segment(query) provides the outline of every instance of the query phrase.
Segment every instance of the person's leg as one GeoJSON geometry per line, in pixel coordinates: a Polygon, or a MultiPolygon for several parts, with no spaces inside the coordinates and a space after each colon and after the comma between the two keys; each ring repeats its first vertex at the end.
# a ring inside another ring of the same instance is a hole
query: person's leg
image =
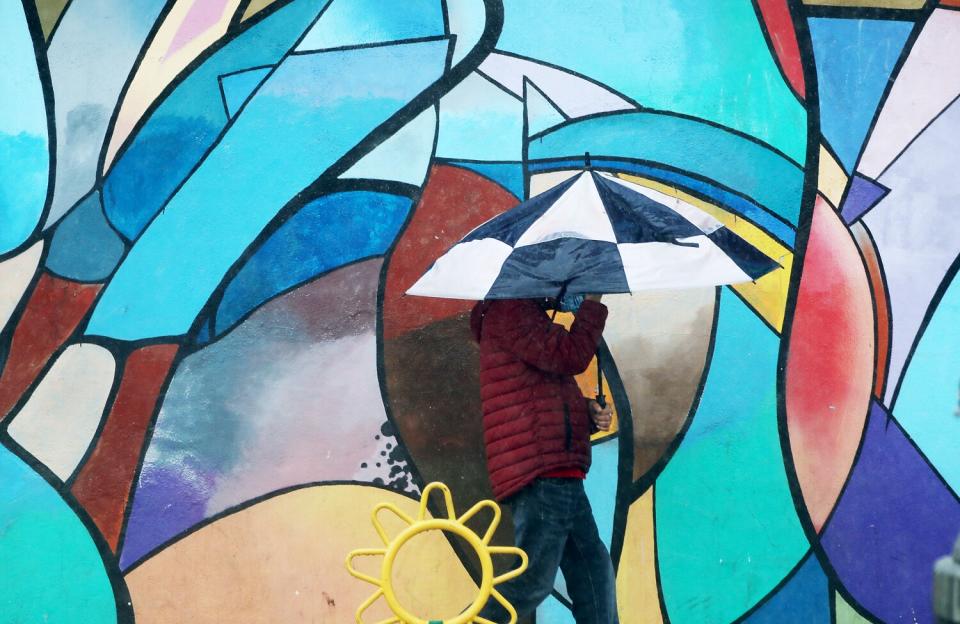
{"type": "MultiPolygon", "coordinates": [[[[527,553],[529,561],[527,570],[519,576],[495,587],[515,608],[519,616],[531,614],[552,590],[563,552],[570,524],[570,496],[550,485],[549,480],[536,480],[515,496],[510,505],[514,520],[516,545],[527,553]]],[[[508,612],[492,597],[479,615],[498,624],[509,622],[508,612]]]]}
{"type": "Polygon", "coordinates": [[[569,595],[571,599],[574,618],[577,624],[618,624],[615,574],[609,552],[600,537],[582,482],[579,482],[574,501],[575,516],[565,546],[561,564],[569,595]]]}

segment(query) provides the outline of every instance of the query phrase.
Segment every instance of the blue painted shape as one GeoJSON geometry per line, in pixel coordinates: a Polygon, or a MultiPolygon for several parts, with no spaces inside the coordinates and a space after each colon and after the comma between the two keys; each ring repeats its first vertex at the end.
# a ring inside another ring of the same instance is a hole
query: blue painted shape
{"type": "Polygon", "coordinates": [[[903,21],[858,19],[812,18],[808,20],[818,78],[821,132],[833,148],[848,173],[852,171],[889,78],[914,23],[903,21]]]}
{"type": "Polygon", "coordinates": [[[445,35],[443,14],[441,0],[404,0],[400,2],[385,2],[381,0],[334,0],[316,24],[309,30],[297,48],[297,52],[312,51],[348,46],[384,43],[414,38],[445,35]]]}
{"type": "Polygon", "coordinates": [[[770,592],[811,549],[797,517],[784,466],[777,419],[777,374],[780,340],[734,293],[722,288],[715,343],[702,396],[687,434],[656,483],[655,513],[658,567],[667,613],[671,622],[731,622],[770,592]],[[709,588],[710,600],[703,600],[704,588],[709,588]]]}
{"type": "Polygon", "coordinates": [[[216,335],[222,334],[248,313],[269,299],[316,276],[353,261],[384,254],[395,239],[407,217],[412,203],[408,197],[365,191],[350,191],[325,196],[309,203],[281,226],[256,252],[227,287],[216,315],[216,335]]]}
{"type": "Polygon", "coordinates": [[[228,121],[218,83],[218,76],[254,67],[277,64],[329,0],[294,0],[255,24],[215,52],[181,82],[149,117],[127,148],[116,160],[108,173],[103,186],[103,203],[108,218],[117,230],[128,239],[135,239],[224,131],[228,121]]]}
{"type": "Polygon", "coordinates": [[[566,118],[544,95],[531,81],[525,79],[525,98],[528,135],[532,136],[540,133],[564,122],[566,118]]]}
{"type": "Polygon", "coordinates": [[[830,605],[832,595],[827,578],[816,557],[810,554],[801,566],[796,570],[783,587],[779,588],[774,594],[745,620],[742,624],[831,624],[830,605]]]}
{"type": "Polygon", "coordinates": [[[0,2],[0,39],[3,43],[3,78],[0,82],[0,225],[0,254],[13,250],[26,241],[36,229],[44,208],[48,189],[50,162],[45,101],[36,60],[36,55],[22,3],[17,2],[0,2]]]}
{"type": "Polygon", "coordinates": [[[523,198],[524,192],[523,165],[519,162],[498,163],[488,162],[468,162],[452,160],[447,162],[451,165],[470,170],[495,182],[515,196],[518,200],[523,198]]]}
{"type": "Polygon", "coordinates": [[[483,0],[446,0],[450,33],[456,36],[455,48],[452,58],[452,63],[457,64],[479,42],[486,24],[486,8],[483,0]]]}
{"type": "Polygon", "coordinates": [[[393,135],[389,137],[340,176],[341,179],[369,179],[393,181],[419,186],[423,185],[428,172],[435,142],[438,118],[435,107],[429,107],[393,135]]]}
{"type": "MultiPolygon", "coordinates": [[[[602,159],[592,159],[593,166],[600,170],[633,174],[670,184],[699,194],[708,198],[724,208],[740,215],[759,227],[791,249],[795,240],[795,230],[790,226],[757,204],[735,193],[730,192],[711,183],[680,173],[657,167],[620,160],[602,159]]],[[[529,163],[530,174],[568,169],[580,169],[583,165],[583,158],[567,160],[529,163]]]]}
{"type": "Polygon", "coordinates": [[[529,144],[528,153],[531,160],[580,156],[586,152],[598,157],[622,157],[642,160],[663,165],[709,179],[751,198],[792,224],[797,224],[803,186],[803,171],[797,164],[766,147],[727,130],[695,120],[668,115],[641,111],[613,114],[572,122],[537,138],[529,144]]]}
{"type": "Polygon", "coordinates": [[[108,223],[102,209],[99,192],[95,190],[85,198],[64,217],[57,226],[52,237],[45,265],[51,271],[63,277],[88,282],[104,280],[116,267],[126,249],[124,242],[108,223]]]}
{"type": "Polygon", "coordinates": [[[649,0],[611,4],[608,0],[504,0],[504,26],[496,48],[577,71],[649,108],[679,112],[734,128],[777,147],[798,162],[805,160],[807,114],[786,83],[769,48],[752,2],[705,2],[701,0],[649,0]]]}
{"type": "Polygon", "coordinates": [[[261,84],[273,68],[272,66],[243,71],[219,77],[224,96],[224,103],[227,116],[231,118],[235,116],[238,110],[261,84]]]}
{"type": "Polygon", "coordinates": [[[612,437],[592,447],[592,460],[589,476],[584,483],[585,488],[601,538],[609,550],[613,533],[613,524],[616,506],[616,492],[618,480],[619,450],[619,442],[616,437],[612,437]]]}
{"type": "Polygon", "coordinates": [[[536,621],[552,624],[576,624],[571,611],[562,603],[551,594],[539,605],[536,611],[536,621]]]}
{"type": "Polygon", "coordinates": [[[460,159],[484,161],[522,161],[523,123],[523,103],[474,71],[440,100],[440,118],[437,157],[455,160],[460,159]]]}
{"type": "Polygon", "coordinates": [[[0,587],[0,607],[4,622],[30,622],[116,624],[117,618],[114,593],[101,556],[88,530],[58,492],[5,447],[0,446],[0,522],[0,559],[3,563],[4,581],[0,587]]]}
{"type": "Polygon", "coordinates": [[[921,336],[903,379],[893,410],[900,424],[955,493],[960,491],[960,456],[956,453],[960,440],[960,429],[956,414],[958,408],[957,387],[960,368],[960,333],[957,329],[960,318],[960,282],[955,275],[938,304],[929,323],[921,336]]]}
{"type": "Polygon", "coordinates": [[[150,337],[179,336],[187,331],[228,270],[287,202],[335,163],[342,155],[444,74],[449,39],[350,50],[289,56],[257,92],[210,155],[165,207],[131,250],[104,291],[88,323],[87,334],[130,340],[150,337]]]}

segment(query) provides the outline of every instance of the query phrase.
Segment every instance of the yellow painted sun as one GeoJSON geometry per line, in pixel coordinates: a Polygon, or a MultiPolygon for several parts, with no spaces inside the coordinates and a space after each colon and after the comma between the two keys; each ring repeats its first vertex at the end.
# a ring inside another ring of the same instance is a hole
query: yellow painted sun
{"type": "Polygon", "coordinates": [[[519,548],[491,546],[490,542],[500,522],[501,512],[499,506],[492,500],[482,500],[460,516],[455,515],[451,492],[443,483],[433,482],[424,489],[416,518],[412,518],[391,503],[380,503],[372,512],[373,525],[385,547],[353,550],[347,557],[346,564],[349,574],[378,588],[356,611],[356,623],[363,624],[362,614],[382,596],[395,616],[375,624],[430,624],[440,622],[434,618],[423,618],[411,613],[398,600],[392,581],[394,563],[400,550],[415,536],[431,531],[447,531],[465,540],[474,550],[481,566],[481,579],[476,597],[468,609],[451,619],[444,620],[441,624],[496,624],[477,615],[491,596],[511,614],[510,624],[515,624],[517,618],[516,609],[494,588],[499,584],[516,577],[526,569],[528,562],[527,554],[519,548]],[[521,563],[519,567],[498,576],[493,575],[492,555],[514,555],[520,557],[521,563]],[[383,557],[379,578],[357,571],[353,566],[353,559],[360,557],[383,557]],[[494,513],[490,524],[482,537],[464,524],[484,508],[488,508],[494,513]],[[428,518],[427,506],[430,494],[436,490],[442,491],[447,518],[428,518]],[[381,510],[387,510],[396,516],[406,527],[391,540],[379,519],[381,510]]]}

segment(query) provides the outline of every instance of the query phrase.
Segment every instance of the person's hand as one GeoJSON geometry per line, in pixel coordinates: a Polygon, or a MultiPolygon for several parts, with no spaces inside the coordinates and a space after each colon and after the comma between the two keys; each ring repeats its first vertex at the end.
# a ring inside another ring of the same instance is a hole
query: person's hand
{"type": "Polygon", "coordinates": [[[595,400],[591,399],[589,402],[589,409],[591,417],[599,430],[604,431],[609,431],[612,423],[612,418],[613,412],[612,408],[608,403],[604,408],[595,400]]]}
{"type": "Polygon", "coordinates": [[[588,300],[596,302],[600,302],[602,297],[602,294],[587,294],[589,295],[585,295],[585,299],[588,300]]]}

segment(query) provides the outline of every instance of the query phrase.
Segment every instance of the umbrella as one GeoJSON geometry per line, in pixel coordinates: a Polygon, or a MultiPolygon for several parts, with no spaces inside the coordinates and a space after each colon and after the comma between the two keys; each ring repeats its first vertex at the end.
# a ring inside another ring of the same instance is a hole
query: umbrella
{"type": "Polygon", "coordinates": [[[565,294],[613,294],[655,289],[713,286],[753,281],[781,266],[724,226],[720,221],[700,209],[605,172],[591,170],[587,156],[587,168],[557,186],[478,226],[437,260],[427,272],[406,292],[411,295],[476,300],[514,298],[561,297],[565,294]]]}
{"type": "Polygon", "coordinates": [[[610,174],[586,169],[559,185],[478,226],[437,260],[407,292],[412,295],[473,300],[554,297],[559,293],[584,294],[626,293],[654,289],[713,286],[753,281],[780,266],[702,210],[610,174]]]}

